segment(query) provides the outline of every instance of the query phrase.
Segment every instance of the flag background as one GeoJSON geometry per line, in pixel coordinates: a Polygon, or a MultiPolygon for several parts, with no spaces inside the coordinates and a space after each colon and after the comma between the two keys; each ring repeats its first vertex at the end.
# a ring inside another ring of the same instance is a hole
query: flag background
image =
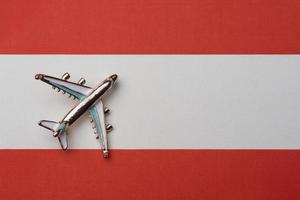
{"type": "Polygon", "coordinates": [[[14,0],[0,2],[0,54],[35,54],[23,56],[4,55],[0,57],[1,107],[0,161],[0,197],[6,199],[209,199],[298,199],[300,193],[299,128],[299,56],[281,55],[277,54],[298,54],[300,49],[299,29],[300,5],[297,0],[282,1],[248,0],[226,2],[219,0],[132,1],[120,0],[112,2],[102,0],[76,1],[27,1],[14,0]],[[116,127],[110,138],[112,152],[110,160],[102,159],[89,125],[82,118],[72,130],[71,143],[73,150],[66,152],[59,150],[56,141],[45,131],[36,126],[36,121],[43,119],[59,119],[74,103],[59,95],[54,95],[51,89],[33,79],[34,72],[42,72],[58,76],[68,70],[74,79],[84,75],[90,85],[94,85],[111,72],[121,73],[119,86],[106,101],[113,111],[109,119],[116,127]],[[131,56],[42,56],[37,54],[135,54],[131,56]],[[272,56],[239,56],[235,55],[213,56],[179,56],[178,54],[276,54],[272,56]],[[177,54],[173,56],[142,56],[137,54],[177,54]]]}
{"type": "Polygon", "coordinates": [[[30,0],[26,1],[16,0],[0,1],[0,21],[1,25],[0,40],[0,53],[30,54],[34,53],[69,54],[175,54],[258,54],[266,53],[271,54],[294,54],[300,52],[299,30],[300,12],[300,5],[298,0],[234,0],[230,1],[216,0],[150,0],[146,1],[136,0],[116,0],[112,2],[104,0],[89,0],[85,2],[78,0],[56,0],[48,1],[30,0]]]}
{"type": "Polygon", "coordinates": [[[197,199],[201,198],[216,199],[285,199],[296,198],[299,193],[299,129],[299,64],[300,60],[298,56],[256,56],[252,55],[246,56],[178,56],[144,56],[140,55],[124,56],[92,56],[76,55],[72,56],[40,55],[12,56],[0,56],[1,75],[1,90],[4,94],[1,99],[1,115],[2,126],[0,147],[1,169],[0,174],[1,194],[7,199],[80,199],[84,198],[93,199],[105,198],[110,199],[154,199],[197,199]],[[111,155],[110,160],[104,160],[87,117],[83,117],[69,130],[71,151],[65,152],[59,149],[58,141],[48,131],[38,126],[37,122],[41,119],[60,120],[76,103],[52,90],[49,86],[34,79],[34,74],[40,72],[58,76],[66,71],[72,72],[71,80],[75,81],[82,76],[87,78],[87,85],[95,86],[103,78],[115,72],[119,74],[118,84],[104,102],[113,111],[107,120],[114,125],[115,129],[109,136],[111,155]]]}
{"type": "MultiPolygon", "coordinates": [[[[299,102],[300,96],[299,86],[300,60],[299,56],[235,55],[193,55],[156,55],[101,55],[38,55],[12,56],[0,56],[1,75],[2,74],[0,90],[5,92],[1,99],[2,110],[0,114],[3,124],[0,144],[1,148],[60,149],[56,139],[52,137],[49,131],[36,125],[42,119],[58,121],[62,119],[69,110],[77,103],[61,93],[57,93],[48,85],[34,79],[35,73],[43,73],[59,77],[67,71],[71,74],[71,81],[77,82],[82,77],[86,78],[88,86],[94,87],[105,78],[116,72],[119,76],[118,84],[104,100],[104,104],[111,109],[112,113],[107,116],[107,121],[115,126],[115,130],[110,136],[111,148],[116,149],[246,149],[294,149],[300,146],[299,134],[300,128],[299,118],[300,108],[299,102]]],[[[95,139],[88,116],[86,115],[70,128],[70,142],[71,148],[80,149],[99,149],[99,143],[95,139]]]]}

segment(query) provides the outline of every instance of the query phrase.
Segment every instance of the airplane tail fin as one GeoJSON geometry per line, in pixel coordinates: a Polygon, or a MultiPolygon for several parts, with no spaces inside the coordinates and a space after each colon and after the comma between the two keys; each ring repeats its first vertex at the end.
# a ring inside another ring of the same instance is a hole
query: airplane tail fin
{"type": "Polygon", "coordinates": [[[58,138],[59,141],[62,149],[65,150],[68,148],[68,143],[66,129],[66,125],[65,123],[61,123],[47,120],[41,120],[39,123],[40,126],[45,128],[53,132],[53,136],[58,138]]]}

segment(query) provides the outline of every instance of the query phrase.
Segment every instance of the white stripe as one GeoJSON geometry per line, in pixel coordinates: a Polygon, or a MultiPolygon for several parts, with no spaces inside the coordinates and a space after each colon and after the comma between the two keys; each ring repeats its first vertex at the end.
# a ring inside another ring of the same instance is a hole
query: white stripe
{"type": "MultiPolygon", "coordinates": [[[[32,56],[0,56],[0,85],[1,93],[0,104],[1,108],[0,117],[1,121],[0,144],[1,149],[17,149],[60,148],[57,142],[48,131],[38,126],[37,122],[41,119],[60,120],[75,103],[62,95],[56,93],[47,85],[34,79],[35,73],[44,73],[55,76],[60,76],[67,71],[72,75],[71,80],[76,81],[82,76],[86,78],[88,85],[95,86],[104,78],[113,73],[119,74],[119,85],[104,102],[113,110],[107,120],[114,125],[115,129],[109,136],[111,148],[118,149],[172,149],[259,148],[300,148],[300,56],[183,56],[76,56],[34,55],[32,56]]],[[[79,120],[70,130],[70,148],[100,148],[86,116],[79,120]]]]}

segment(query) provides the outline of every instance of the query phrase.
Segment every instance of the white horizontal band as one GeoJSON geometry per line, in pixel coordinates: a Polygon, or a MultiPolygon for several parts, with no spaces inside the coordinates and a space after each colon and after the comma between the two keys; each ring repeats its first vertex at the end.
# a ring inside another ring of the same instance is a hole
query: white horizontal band
{"type": "MultiPolygon", "coordinates": [[[[70,80],[77,81],[81,76],[87,79],[87,85],[94,87],[107,76],[115,73],[119,74],[118,85],[103,102],[112,110],[107,120],[116,128],[109,136],[110,148],[117,149],[249,149],[281,148],[285,149],[300,148],[300,56],[280,56],[276,55],[248,56],[206,56],[143,56],[139,55],[131,56],[78,56],[35,55],[29,56],[9,56],[0,56],[0,87],[1,91],[0,106],[1,129],[0,134],[0,149],[57,149],[59,145],[51,133],[37,125],[39,120],[45,119],[58,121],[74,106],[74,102],[61,94],[57,94],[47,85],[34,79],[35,73],[42,73],[59,77],[66,71],[72,75],[70,80]]],[[[99,148],[86,114],[69,129],[69,144],[71,148],[76,149],[89,148],[94,149],[99,148]]]]}

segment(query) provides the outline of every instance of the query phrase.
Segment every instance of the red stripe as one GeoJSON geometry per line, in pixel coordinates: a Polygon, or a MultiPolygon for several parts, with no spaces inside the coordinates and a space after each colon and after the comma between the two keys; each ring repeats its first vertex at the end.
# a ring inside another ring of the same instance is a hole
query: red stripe
{"type": "Polygon", "coordinates": [[[153,150],[113,150],[111,159],[105,161],[98,150],[82,150],[65,152],[58,150],[1,150],[0,155],[1,162],[0,173],[0,197],[7,200],[20,199],[49,199],[64,200],[69,199],[78,200],[84,199],[95,200],[104,199],[108,200],[131,199],[147,200],[160,199],[188,199],[257,200],[283,200],[300,199],[300,150],[289,151],[279,150],[266,151],[262,150],[153,150]]]}
{"type": "Polygon", "coordinates": [[[201,54],[238,54],[271,53],[289,54],[300,53],[300,5],[298,0],[232,0],[228,1],[220,0],[116,0],[112,1],[100,0],[83,1],[79,0],[57,0],[51,1],[29,0],[11,0],[0,2],[0,53],[55,53],[88,54],[201,54]]]}

